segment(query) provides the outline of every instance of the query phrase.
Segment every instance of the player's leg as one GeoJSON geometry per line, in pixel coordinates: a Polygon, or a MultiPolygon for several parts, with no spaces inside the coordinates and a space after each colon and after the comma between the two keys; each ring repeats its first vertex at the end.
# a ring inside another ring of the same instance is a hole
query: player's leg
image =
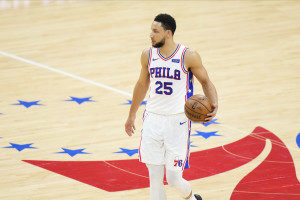
{"type": "Polygon", "coordinates": [[[162,165],[153,165],[147,164],[148,169],[149,173],[150,185],[150,192],[151,200],[166,200],[166,196],[163,182],[164,176],[164,166],[162,165]]]}
{"type": "Polygon", "coordinates": [[[176,189],[180,193],[182,197],[186,198],[191,195],[190,194],[192,190],[190,185],[186,180],[182,178],[182,171],[176,170],[174,170],[166,169],[166,176],[168,184],[176,189]]]}
{"type": "Polygon", "coordinates": [[[197,198],[195,196],[195,194],[193,194],[190,183],[183,178],[182,175],[183,171],[168,169],[166,169],[166,176],[168,184],[176,189],[184,199],[193,200],[201,200],[201,198],[198,194],[197,196],[196,194],[197,198]]]}
{"type": "Polygon", "coordinates": [[[152,200],[166,200],[166,196],[163,183],[164,175],[164,167],[165,161],[164,156],[165,152],[163,142],[163,135],[161,131],[163,128],[164,123],[163,123],[163,118],[155,114],[150,113],[146,113],[144,117],[143,127],[140,146],[139,155],[140,161],[146,164],[148,168],[149,173],[150,187],[150,195],[152,200]]]}
{"type": "Polygon", "coordinates": [[[197,200],[200,198],[196,198],[192,191],[190,183],[184,179],[182,176],[184,168],[188,168],[189,152],[190,138],[189,140],[190,134],[190,123],[184,114],[179,115],[170,117],[170,124],[167,136],[165,139],[165,144],[166,152],[165,156],[166,162],[166,175],[167,181],[169,185],[174,187],[180,194],[183,198],[191,200],[197,200]]]}

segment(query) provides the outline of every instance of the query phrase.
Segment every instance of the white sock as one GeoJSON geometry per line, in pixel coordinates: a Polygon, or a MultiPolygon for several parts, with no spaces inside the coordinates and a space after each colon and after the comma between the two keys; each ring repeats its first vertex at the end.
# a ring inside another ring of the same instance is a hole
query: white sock
{"type": "Polygon", "coordinates": [[[192,193],[191,197],[187,200],[197,200],[194,195],[194,193],[192,193]]]}

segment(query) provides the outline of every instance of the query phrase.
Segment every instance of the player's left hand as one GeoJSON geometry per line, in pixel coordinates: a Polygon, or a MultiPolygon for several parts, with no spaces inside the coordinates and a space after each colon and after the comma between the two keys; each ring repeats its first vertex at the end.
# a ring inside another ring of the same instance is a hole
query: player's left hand
{"type": "Polygon", "coordinates": [[[213,109],[211,113],[207,114],[207,118],[205,119],[206,121],[205,120],[204,124],[210,122],[216,115],[218,108],[218,104],[214,104],[212,105],[212,109],[213,109]]]}

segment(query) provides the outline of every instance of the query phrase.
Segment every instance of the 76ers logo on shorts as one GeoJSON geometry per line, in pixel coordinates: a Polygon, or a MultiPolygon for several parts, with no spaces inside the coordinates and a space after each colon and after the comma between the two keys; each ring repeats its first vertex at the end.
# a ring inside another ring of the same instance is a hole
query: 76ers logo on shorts
{"type": "Polygon", "coordinates": [[[174,161],[174,167],[178,167],[176,166],[181,167],[182,167],[183,163],[183,160],[179,160],[179,159],[177,156],[174,161]]]}

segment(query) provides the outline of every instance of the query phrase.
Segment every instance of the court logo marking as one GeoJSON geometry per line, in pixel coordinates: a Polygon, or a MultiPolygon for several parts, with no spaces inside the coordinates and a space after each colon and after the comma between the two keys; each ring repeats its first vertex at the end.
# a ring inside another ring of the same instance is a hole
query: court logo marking
{"type": "Polygon", "coordinates": [[[33,147],[30,146],[34,144],[35,143],[23,144],[10,143],[11,146],[3,147],[4,148],[14,148],[19,151],[19,152],[24,150],[25,149],[37,149],[39,148],[33,147]]]}
{"type": "Polygon", "coordinates": [[[27,101],[17,100],[20,102],[17,104],[11,104],[14,105],[22,105],[26,107],[27,108],[31,107],[32,106],[39,106],[44,104],[39,104],[40,101],[27,101]]]}

